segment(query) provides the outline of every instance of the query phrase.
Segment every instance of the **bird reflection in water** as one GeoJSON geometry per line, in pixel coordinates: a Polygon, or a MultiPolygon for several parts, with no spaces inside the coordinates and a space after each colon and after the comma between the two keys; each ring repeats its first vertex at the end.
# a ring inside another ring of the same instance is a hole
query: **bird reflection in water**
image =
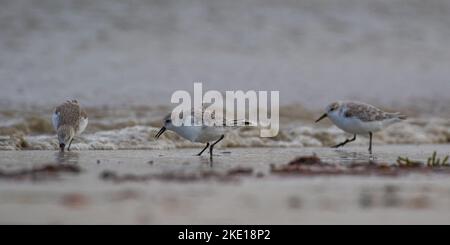
{"type": "Polygon", "coordinates": [[[374,163],[378,159],[373,155],[369,154],[358,151],[354,151],[336,150],[337,155],[336,157],[338,161],[338,162],[346,164],[355,163],[374,163]]]}
{"type": "Polygon", "coordinates": [[[55,152],[55,157],[56,163],[63,164],[78,164],[79,160],[79,153],[77,152],[57,152],[56,154],[55,152]]]}

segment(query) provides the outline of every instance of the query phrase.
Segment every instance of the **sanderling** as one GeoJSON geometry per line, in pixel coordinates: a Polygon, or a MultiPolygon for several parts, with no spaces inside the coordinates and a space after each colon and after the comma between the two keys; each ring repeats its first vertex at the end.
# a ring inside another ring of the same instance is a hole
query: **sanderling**
{"type": "MultiPolygon", "coordinates": [[[[189,116],[182,118],[183,122],[191,122],[195,125],[195,121],[208,120],[213,120],[216,122],[215,126],[207,126],[213,124],[211,123],[202,124],[201,126],[186,126],[186,123],[184,123],[180,126],[175,126],[172,121],[170,114],[164,118],[163,126],[160,130],[155,136],[156,140],[167,130],[173,131],[175,132],[184,138],[192,142],[202,143],[206,143],[206,145],[201,152],[196,155],[200,156],[209,148],[210,157],[212,160],[213,154],[213,150],[214,146],[224,139],[226,132],[230,128],[224,119],[214,118],[212,119],[204,117],[205,111],[200,114],[204,118],[201,118],[196,114],[192,111],[189,116]]],[[[231,128],[236,128],[240,125],[248,126],[253,124],[248,122],[241,120],[243,121],[234,120],[232,125],[235,125],[231,128]]]]}
{"type": "Polygon", "coordinates": [[[371,155],[372,151],[372,137],[374,133],[383,129],[391,125],[392,124],[406,119],[407,117],[398,113],[391,113],[385,112],[371,105],[358,102],[347,102],[340,101],[330,104],[326,109],[326,113],[319,118],[316,123],[327,117],[338,127],[344,131],[349,133],[354,134],[354,138],[345,140],[344,142],[333,147],[337,148],[343,146],[348,143],[356,140],[356,134],[369,134],[370,139],[369,152],[371,155]]]}
{"type": "Polygon", "coordinates": [[[81,134],[86,128],[88,123],[88,118],[86,112],[82,110],[77,100],[72,100],[64,103],[56,108],[52,116],[52,122],[54,127],[57,132],[58,139],[61,152],[64,152],[65,147],[68,142],[68,150],[69,152],[74,137],[81,134]]]}

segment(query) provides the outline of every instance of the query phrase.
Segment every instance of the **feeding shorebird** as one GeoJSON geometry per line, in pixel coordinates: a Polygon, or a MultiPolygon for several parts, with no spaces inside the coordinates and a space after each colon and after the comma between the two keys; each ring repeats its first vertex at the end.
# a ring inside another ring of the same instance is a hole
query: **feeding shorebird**
{"type": "MultiPolygon", "coordinates": [[[[193,112],[186,114],[189,116],[182,118],[182,126],[175,126],[173,122],[170,114],[164,118],[163,126],[154,138],[158,139],[166,130],[174,131],[175,132],[184,138],[192,142],[202,143],[206,143],[206,145],[201,152],[196,155],[200,156],[209,148],[210,157],[212,160],[214,146],[224,139],[225,135],[227,131],[230,127],[224,119],[215,118],[214,113],[212,113],[213,116],[209,117],[205,117],[205,113],[204,109],[199,115],[193,112]],[[199,126],[186,126],[186,122],[191,122],[191,125],[196,125],[197,122],[204,122],[199,126]],[[205,120],[209,120],[209,123],[205,123],[205,120]],[[213,125],[212,121],[216,123],[213,125]]],[[[233,129],[242,125],[244,126],[248,126],[252,124],[248,122],[244,121],[233,120],[231,124],[233,129]]]]}
{"type": "Polygon", "coordinates": [[[337,148],[343,146],[348,143],[356,140],[356,134],[368,134],[370,138],[369,151],[372,155],[372,139],[373,133],[377,132],[393,124],[406,119],[407,117],[398,113],[391,113],[385,112],[371,105],[359,102],[347,102],[340,101],[330,104],[326,109],[326,113],[319,118],[316,123],[327,117],[339,128],[348,133],[354,134],[353,139],[347,139],[343,142],[333,147],[337,148]]]}
{"type": "Polygon", "coordinates": [[[64,152],[65,146],[68,145],[68,151],[70,151],[70,148],[73,141],[74,137],[80,135],[86,128],[88,124],[88,118],[86,112],[82,110],[77,100],[71,100],[73,101],[68,101],[61,105],[56,108],[52,116],[52,122],[54,127],[57,132],[57,135],[61,152],[64,152]]]}

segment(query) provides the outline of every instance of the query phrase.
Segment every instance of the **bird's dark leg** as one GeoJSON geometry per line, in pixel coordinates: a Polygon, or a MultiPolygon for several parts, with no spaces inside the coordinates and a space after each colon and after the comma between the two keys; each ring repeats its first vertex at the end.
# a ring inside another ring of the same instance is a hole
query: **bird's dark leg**
{"type": "Polygon", "coordinates": [[[372,154],[372,140],[373,134],[371,131],[369,134],[370,138],[369,149],[369,153],[372,154]]]}
{"type": "Polygon", "coordinates": [[[208,142],[204,149],[199,153],[198,152],[197,156],[201,156],[206,149],[208,149],[208,148],[210,145],[210,143],[208,142]]]}
{"type": "Polygon", "coordinates": [[[68,147],[68,151],[70,151],[70,148],[73,141],[73,137],[70,142],[68,147]]]}
{"type": "Polygon", "coordinates": [[[213,156],[213,149],[215,145],[224,139],[224,135],[222,135],[217,141],[210,146],[210,157],[212,160],[213,156]]]}
{"type": "Polygon", "coordinates": [[[352,139],[347,139],[343,142],[335,146],[332,147],[334,148],[338,148],[347,144],[348,143],[352,142],[356,140],[356,133],[352,139]]]}

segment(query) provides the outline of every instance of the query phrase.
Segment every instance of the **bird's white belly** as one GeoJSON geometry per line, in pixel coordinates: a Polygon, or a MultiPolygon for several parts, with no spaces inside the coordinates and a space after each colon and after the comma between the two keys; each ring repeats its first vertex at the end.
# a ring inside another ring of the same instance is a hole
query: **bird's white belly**
{"type": "Polygon", "coordinates": [[[207,127],[202,129],[196,140],[196,142],[205,143],[215,141],[216,141],[225,133],[220,128],[212,127],[207,127]]]}
{"type": "Polygon", "coordinates": [[[382,122],[380,121],[368,122],[364,122],[356,118],[331,118],[331,119],[335,125],[346,132],[353,134],[367,134],[371,132],[373,133],[378,131],[382,129],[382,122]]]}
{"type": "Polygon", "coordinates": [[[217,129],[217,128],[212,127],[192,126],[186,126],[182,127],[178,127],[173,129],[174,131],[184,138],[189,140],[193,142],[204,143],[211,142],[219,139],[223,133],[222,131],[217,129]]]}
{"type": "Polygon", "coordinates": [[[80,121],[78,130],[77,135],[80,135],[86,128],[88,124],[88,118],[81,118],[80,121]]]}

